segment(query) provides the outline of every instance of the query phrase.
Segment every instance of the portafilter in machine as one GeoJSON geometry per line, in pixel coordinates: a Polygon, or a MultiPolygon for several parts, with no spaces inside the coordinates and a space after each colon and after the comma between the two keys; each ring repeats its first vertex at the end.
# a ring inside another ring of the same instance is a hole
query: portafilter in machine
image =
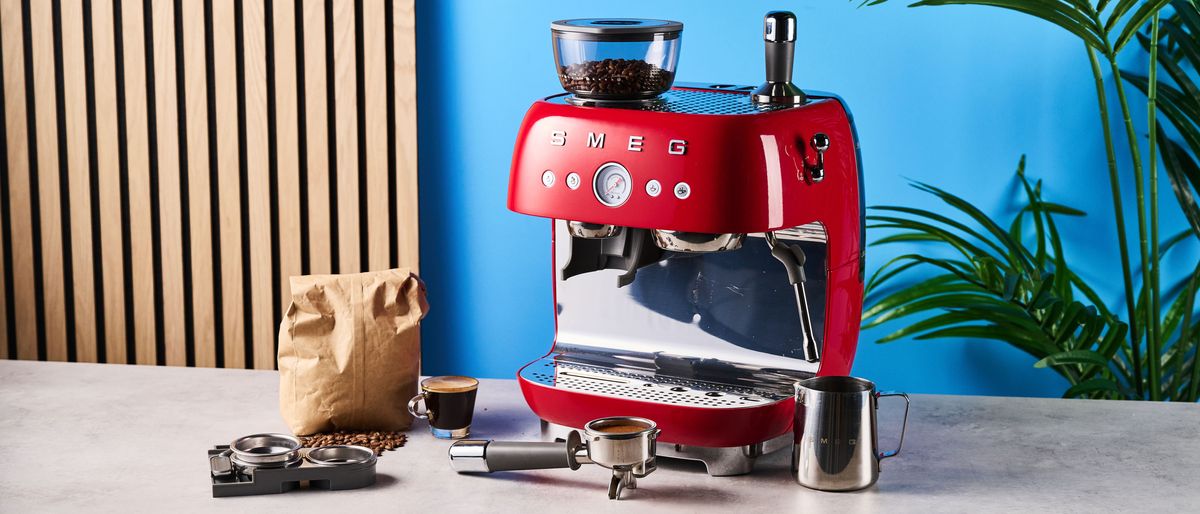
{"type": "Polygon", "coordinates": [[[771,12],[764,21],[767,79],[761,86],[714,82],[675,84],[675,66],[681,47],[683,24],[666,20],[596,19],[555,21],[551,28],[559,79],[568,93],[549,96],[531,105],[519,130],[511,167],[507,207],[515,212],[550,219],[556,330],[551,351],[518,371],[519,384],[530,407],[543,420],[544,434],[562,439],[594,418],[619,414],[654,419],[663,433],[658,456],[702,460],[712,476],[748,473],[758,455],[791,445],[794,382],[819,375],[847,375],[855,355],[863,297],[863,218],[862,179],[856,132],[845,102],[833,94],[801,90],[791,82],[798,22],[790,12],[771,12]]]}

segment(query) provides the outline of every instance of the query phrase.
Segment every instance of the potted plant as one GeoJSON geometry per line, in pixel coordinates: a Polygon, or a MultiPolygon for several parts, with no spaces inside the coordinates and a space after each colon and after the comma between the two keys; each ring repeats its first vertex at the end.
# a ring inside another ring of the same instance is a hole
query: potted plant
{"type": "MultiPolygon", "coordinates": [[[[1179,281],[1162,283],[1161,258],[1178,245],[1200,242],[1200,213],[1195,196],[1200,187],[1200,93],[1195,76],[1200,63],[1200,12],[1191,0],[925,0],[911,6],[984,5],[1019,11],[1057,25],[1078,37],[1092,68],[1104,138],[1124,297],[1121,308],[1107,305],[1088,282],[1071,271],[1059,234],[1060,219],[1083,215],[1082,211],[1042,198],[1041,182],[1028,179],[1023,156],[1016,172],[1026,200],[1014,218],[1001,223],[963,199],[929,184],[914,184],[968,220],[905,206],[875,206],[867,228],[888,231],[873,245],[920,244],[951,250],[955,257],[939,259],[924,251],[903,254],[882,265],[868,280],[864,328],[908,322],[879,340],[958,338],[992,339],[1005,342],[1038,358],[1036,365],[1060,373],[1070,384],[1063,397],[1197,401],[1200,390],[1200,317],[1197,293],[1200,288],[1200,262],[1179,281]],[[1160,161],[1176,202],[1191,226],[1166,237],[1159,231],[1160,161]],[[1145,94],[1149,152],[1142,156],[1127,84],[1145,94]],[[1121,51],[1138,47],[1150,55],[1147,72],[1120,69],[1116,58],[1121,51]],[[1126,220],[1122,173],[1133,174],[1136,215],[1126,220]],[[1106,67],[1115,78],[1115,99],[1107,93],[1103,71],[1106,67]],[[1121,164],[1116,157],[1117,144],[1127,145],[1131,162],[1121,164]],[[1109,115],[1116,108],[1123,126],[1114,128],[1109,115]],[[913,282],[914,272],[932,272],[932,277],[913,282]]],[[[876,5],[887,0],[867,0],[864,5],[876,5]]]]}

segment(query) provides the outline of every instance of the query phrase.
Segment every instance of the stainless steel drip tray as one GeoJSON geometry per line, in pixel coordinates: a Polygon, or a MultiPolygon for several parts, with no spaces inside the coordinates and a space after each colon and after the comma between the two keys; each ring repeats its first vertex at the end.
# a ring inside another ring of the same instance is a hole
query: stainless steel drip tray
{"type": "Polygon", "coordinates": [[[743,408],[764,405],[791,397],[792,383],[813,375],[803,371],[751,369],[724,362],[659,354],[599,353],[594,350],[574,351],[557,348],[555,352],[527,365],[519,373],[523,379],[546,386],[604,396],[624,398],[657,403],[709,408],[743,408]]]}

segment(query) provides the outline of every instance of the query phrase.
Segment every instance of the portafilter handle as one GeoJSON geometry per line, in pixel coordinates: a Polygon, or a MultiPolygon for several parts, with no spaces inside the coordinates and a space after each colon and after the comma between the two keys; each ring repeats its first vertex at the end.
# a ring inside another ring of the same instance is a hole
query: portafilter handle
{"type": "Polygon", "coordinates": [[[508,471],[563,468],[578,469],[581,464],[590,462],[586,456],[586,448],[577,432],[571,431],[566,442],[519,442],[480,440],[463,440],[454,442],[448,450],[452,468],[459,473],[487,473],[499,471],[508,471]]]}

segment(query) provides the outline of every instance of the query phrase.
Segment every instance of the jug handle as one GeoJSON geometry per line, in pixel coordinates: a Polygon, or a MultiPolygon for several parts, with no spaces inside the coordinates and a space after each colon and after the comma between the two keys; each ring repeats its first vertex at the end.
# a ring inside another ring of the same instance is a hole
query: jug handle
{"type": "Polygon", "coordinates": [[[906,429],[909,408],[911,404],[908,395],[902,392],[885,391],[876,393],[876,398],[889,397],[900,397],[904,399],[905,403],[905,408],[900,437],[896,450],[880,452],[877,458],[880,460],[898,455],[901,450],[903,444],[904,436],[906,429]]]}

